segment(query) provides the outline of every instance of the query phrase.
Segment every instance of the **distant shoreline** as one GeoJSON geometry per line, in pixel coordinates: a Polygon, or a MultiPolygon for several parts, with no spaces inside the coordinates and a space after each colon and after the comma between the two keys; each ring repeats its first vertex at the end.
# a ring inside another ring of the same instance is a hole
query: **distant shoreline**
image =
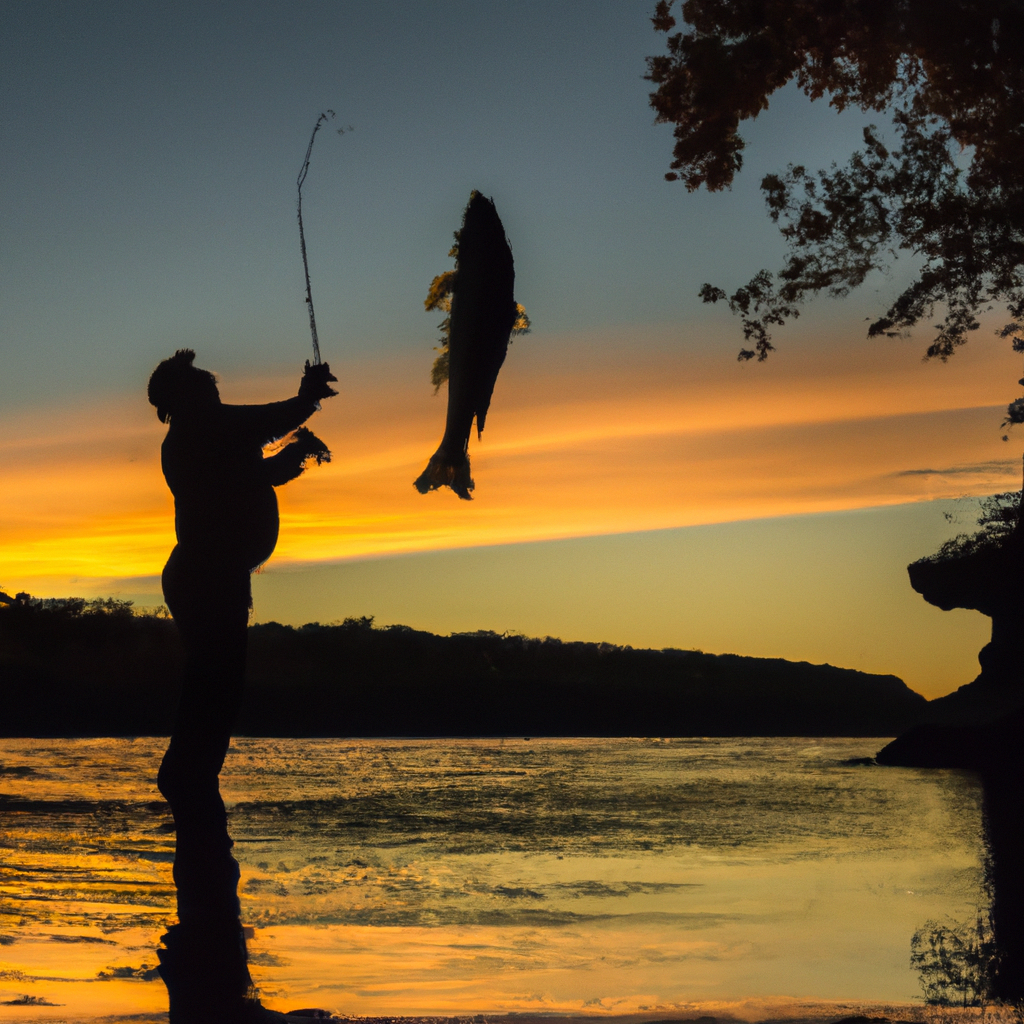
{"type": "MultiPolygon", "coordinates": [[[[402,626],[376,627],[364,617],[335,625],[309,624],[296,628],[272,622],[250,626],[247,686],[235,732],[239,735],[275,737],[767,737],[780,736],[893,737],[922,720],[929,703],[896,677],[809,663],[670,649],[655,650],[480,632],[439,636],[402,626]]],[[[0,736],[165,736],[171,732],[184,660],[174,623],[165,617],[134,614],[126,603],[49,602],[0,605],[0,667],[9,697],[0,724],[0,736]]]]}
{"type": "MultiPolygon", "coordinates": [[[[436,1014],[380,1016],[352,1016],[339,1014],[327,1020],[346,1024],[966,1024],[977,1019],[996,1024],[1009,1024],[1016,1019],[1012,1007],[941,1007],[912,1003],[902,1004],[849,1001],[823,1001],[772,999],[749,999],[732,1002],[721,1001],[692,1004],[685,1009],[670,1008],[627,1014],[568,1012],[485,1012],[446,1015],[436,1014]]],[[[34,1017],[20,1014],[0,1015],[0,1020],[21,1021],[32,1020],[62,1022],[66,1024],[167,1024],[167,1013],[82,1017],[59,1013],[57,1007],[25,1006],[25,1010],[35,1011],[34,1017]]],[[[313,1018],[294,1017],[296,1024],[313,1018]]]]}

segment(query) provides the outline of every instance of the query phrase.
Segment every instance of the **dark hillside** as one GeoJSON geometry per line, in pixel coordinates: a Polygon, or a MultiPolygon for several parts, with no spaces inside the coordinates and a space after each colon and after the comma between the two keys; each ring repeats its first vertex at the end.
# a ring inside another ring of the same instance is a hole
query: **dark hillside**
{"type": "Polygon", "coordinates": [[[169,735],[179,691],[182,655],[176,629],[170,618],[135,615],[129,603],[113,601],[96,602],[69,599],[38,602],[21,601],[0,605],[0,736],[83,735],[169,735]]]}
{"type": "MultiPolygon", "coordinates": [[[[659,651],[483,633],[442,637],[400,626],[377,629],[366,618],[328,627],[312,623],[298,629],[273,623],[250,627],[249,681],[238,734],[277,736],[658,735],[896,735],[921,718],[927,702],[896,678],[825,666],[678,650],[659,651]]],[[[129,606],[113,602],[21,602],[0,606],[0,735],[169,734],[182,655],[172,621],[133,614],[129,606]]]]}

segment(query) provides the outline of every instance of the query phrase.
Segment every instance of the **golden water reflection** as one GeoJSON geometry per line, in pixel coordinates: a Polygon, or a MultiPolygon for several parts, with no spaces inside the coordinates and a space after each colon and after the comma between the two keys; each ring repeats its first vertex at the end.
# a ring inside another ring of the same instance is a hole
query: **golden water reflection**
{"type": "MultiPolygon", "coordinates": [[[[555,1011],[624,1013],[757,998],[910,1002],[920,991],[909,965],[909,938],[927,919],[970,917],[983,902],[979,790],[970,776],[850,764],[881,746],[880,740],[539,740],[417,741],[241,740],[232,749],[222,778],[242,873],[243,917],[252,929],[253,975],[268,1006],[315,1006],[366,1015],[555,1011]]],[[[153,975],[155,944],[173,914],[169,817],[153,785],[163,740],[0,740],[0,1021],[150,1012],[166,1007],[163,984],[153,975]]]]}

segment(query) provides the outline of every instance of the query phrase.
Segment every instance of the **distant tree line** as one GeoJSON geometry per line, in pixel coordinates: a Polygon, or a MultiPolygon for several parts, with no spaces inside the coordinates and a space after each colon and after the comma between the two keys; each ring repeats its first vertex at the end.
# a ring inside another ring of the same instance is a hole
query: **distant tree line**
{"type": "MultiPolygon", "coordinates": [[[[826,666],[670,649],[661,651],[480,632],[443,637],[401,626],[375,627],[372,618],[354,618],[335,625],[308,624],[298,628],[272,623],[250,626],[248,685],[237,733],[268,736],[719,735],[895,735],[920,719],[927,702],[897,678],[826,666]]],[[[182,654],[175,627],[164,611],[136,614],[128,601],[39,600],[24,594],[0,604],[0,673],[4,679],[0,735],[167,735],[177,701],[182,654]]]]}

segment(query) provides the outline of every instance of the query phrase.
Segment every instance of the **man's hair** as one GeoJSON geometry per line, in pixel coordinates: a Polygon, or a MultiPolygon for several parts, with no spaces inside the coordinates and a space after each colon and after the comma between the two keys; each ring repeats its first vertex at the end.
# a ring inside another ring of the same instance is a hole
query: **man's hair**
{"type": "Polygon", "coordinates": [[[215,382],[213,375],[207,371],[194,367],[195,352],[191,349],[186,348],[177,350],[173,357],[163,360],[152,373],[148,385],[148,396],[150,403],[156,407],[158,416],[161,422],[167,423],[183,397],[193,390],[197,375],[207,377],[210,381],[215,382]]]}

